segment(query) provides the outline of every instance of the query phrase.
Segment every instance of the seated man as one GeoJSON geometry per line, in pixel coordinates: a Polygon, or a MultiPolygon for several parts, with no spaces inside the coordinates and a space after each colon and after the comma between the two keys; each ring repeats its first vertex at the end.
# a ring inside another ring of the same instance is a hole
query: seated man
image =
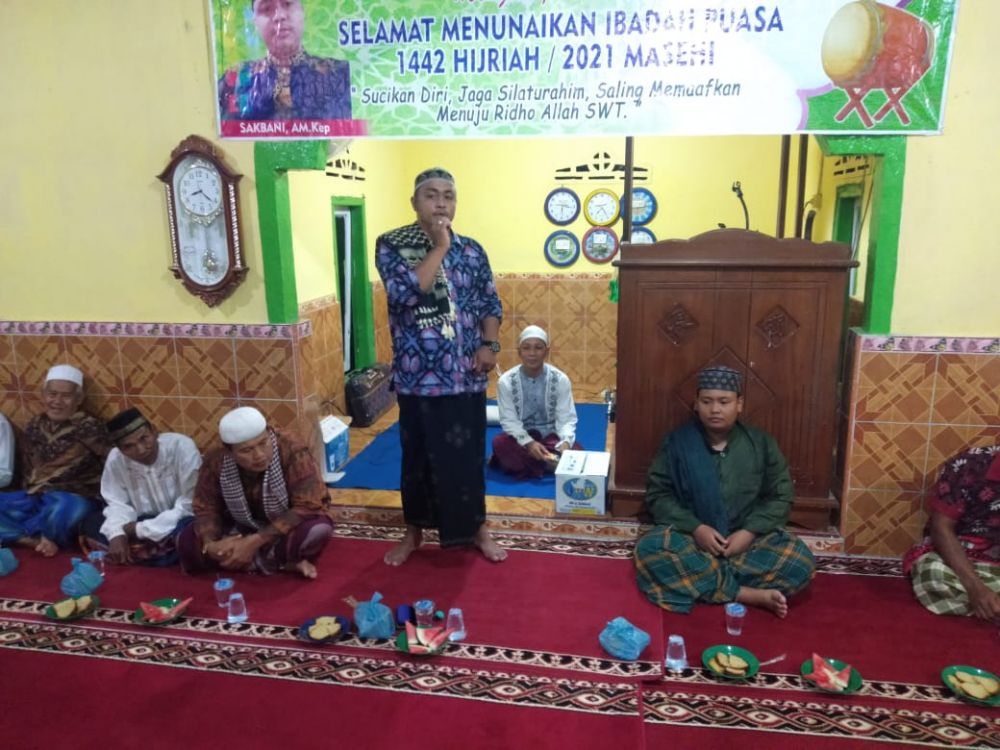
{"type": "Polygon", "coordinates": [[[254,407],[240,407],[229,412],[219,422],[219,432],[223,445],[206,456],[195,490],[193,505],[195,522],[181,532],[178,543],[182,569],[191,574],[220,568],[231,571],[253,571],[269,575],[280,570],[297,571],[309,579],[317,576],[314,563],[332,535],[332,520],[325,514],[329,503],[328,491],[308,446],[295,433],[268,427],[264,416],[254,407]]]}
{"type": "Polygon", "coordinates": [[[5,488],[10,485],[13,479],[15,468],[15,438],[12,426],[4,415],[0,413],[0,488],[5,488]]]}
{"type": "Polygon", "coordinates": [[[201,462],[201,455],[194,442],[186,436],[174,433],[160,433],[135,407],[121,412],[107,423],[110,439],[116,446],[109,455],[102,475],[101,494],[106,503],[99,532],[88,534],[87,544],[91,549],[107,549],[110,561],[120,564],[171,565],[177,563],[176,536],[192,519],[192,498],[201,462]]]}
{"type": "Polygon", "coordinates": [[[50,556],[74,542],[87,514],[101,514],[102,504],[98,498],[104,460],[110,448],[104,423],[79,409],[83,399],[83,373],[71,365],[56,365],[48,371],[42,393],[44,413],[32,419],[25,430],[24,441],[25,487],[23,491],[0,493],[0,543],[31,547],[41,554],[50,556]]]}
{"type": "Polygon", "coordinates": [[[494,438],[490,464],[520,479],[539,478],[547,471],[554,471],[560,453],[566,449],[583,450],[575,440],[577,418],[570,379],[561,371],[545,361],[549,351],[548,336],[542,328],[532,325],[525,328],[519,336],[518,352],[522,363],[508,370],[498,379],[497,396],[502,433],[494,438]]]}
{"type": "Polygon", "coordinates": [[[910,573],[917,599],[934,614],[972,615],[996,623],[1000,622],[1000,444],[968,450],[947,462],[930,498],[930,513],[927,538],[908,553],[904,561],[904,572],[910,573]]]}
{"type": "Polygon", "coordinates": [[[724,366],[712,366],[699,373],[695,410],[697,418],[667,435],[649,470],[646,504],[657,526],[638,541],[635,552],[638,585],[652,602],[671,611],[688,613],[696,601],[719,603],[734,601],[766,609],[783,618],[788,612],[787,596],[805,587],[814,572],[813,556],[802,542],[784,530],[794,493],[786,461],[772,436],[737,421],[743,407],[740,372],[724,366]]]}

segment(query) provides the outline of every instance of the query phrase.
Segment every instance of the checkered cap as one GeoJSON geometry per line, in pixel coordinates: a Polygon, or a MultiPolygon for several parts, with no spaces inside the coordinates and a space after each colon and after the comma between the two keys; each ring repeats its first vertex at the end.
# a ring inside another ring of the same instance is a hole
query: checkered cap
{"type": "Polygon", "coordinates": [[[732,368],[721,365],[713,365],[700,371],[698,378],[698,390],[718,390],[742,393],[742,376],[740,372],[732,368]]]}

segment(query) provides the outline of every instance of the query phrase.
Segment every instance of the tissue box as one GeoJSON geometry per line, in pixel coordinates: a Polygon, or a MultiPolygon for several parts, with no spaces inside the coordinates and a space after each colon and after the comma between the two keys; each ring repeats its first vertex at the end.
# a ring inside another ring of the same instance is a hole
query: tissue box
{"type": "Polygon", "coordinates": [[[349,440],[348,425],[336,417],[328,416],[320,420],[320,427],[325,457],[324,474],[332,474],[339,471],[346,463],[349,457],[349,440]]]}
{"type": "Polygon", "coordinates": [[[556,469],[556,512],[583,515],[605,515],[607,481],[610,462],[610,452],[581,451],[568,450],[563,453],[556,469]]]}

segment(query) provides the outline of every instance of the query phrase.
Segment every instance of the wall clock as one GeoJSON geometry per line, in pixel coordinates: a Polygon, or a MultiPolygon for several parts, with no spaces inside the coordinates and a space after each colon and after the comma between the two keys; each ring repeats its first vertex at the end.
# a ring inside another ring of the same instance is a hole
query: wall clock
{"type": "Polygon", "coordinates": [[[562,226],[572,223],[579,215],[581,208],[580,199],[573,190],[562,187],[551,191],[545,199],[544,208],[546,217],[554,224],[562,226]]]}
{"type": "Polygon", "coordinates": [[[582,243],[584,255],[594,263],[606,263],[613,259],[619,248],[619,240],[617,234],[611,229],[607,227],[593,227],[584,234],[582,243]]]}
{"type": "Polygon", "coordinates": [[[647,228],[639,226],[641,227],[633,227],[630,240],[629,240],[631,244],[652,244],[657,241],[653,232],[647,228]]]}
{"type": "Polygon", "coordinates": [[[610,226],[618,219],[620,212],[619,198],[612,189],[600,188],[590,193],[584,201],[583,210],[586,218],[589,223],[596,226],[610,226]]]}
{"type": "MultiPolygon", "coordinates": [[[[635,225],[640,225],[648,223],[656,214],[658,206],[657,200],[650,190],[642,187],[633,189],[632,196],[632,223],[635,225]]],[[[622,212],[624,212],[624,195],[622,201],[622,212]]]]}
{"type": "Polygon", "coordinates": [[[244,264],[240,238],[238,183],[242,176],[229,168],[222,155],[211,142],[192,134],[180,143],[171,153],[170,163],[158,177],[164,184],[173,262],[170,269],[188,291],[202,299],[209,306],[214,306],[230,295],[245,277],[248,269],[244,264]]]}
{"type": "Polygon", "coordinates": [[[580,243],[576,236],[565,230],[558,230],[549,235],[544,244],[544,253],[547,261],[557,267],[564,267],[572,265],[578,259],[580,252],[580,243]]]}

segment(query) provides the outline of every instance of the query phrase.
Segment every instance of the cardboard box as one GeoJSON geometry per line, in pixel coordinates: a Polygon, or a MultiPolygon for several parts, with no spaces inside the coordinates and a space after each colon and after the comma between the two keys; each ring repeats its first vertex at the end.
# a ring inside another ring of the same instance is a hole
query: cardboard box
{"type": "Polygon", "coordinates": [[[349,456],[349,439],[348,424],[333,416],[327,416],[320,420],[320,428],[324,451],[325,461],[323,467],[325,477],[337,473],[347,463],[349,456]]]}
{"type": "Polygon", "coordinates": [[[583,515],[605,515],[607,482],[610,462],[610,453],[589,451],[564,451],[556,469],[556,512],[583,515]]]}

